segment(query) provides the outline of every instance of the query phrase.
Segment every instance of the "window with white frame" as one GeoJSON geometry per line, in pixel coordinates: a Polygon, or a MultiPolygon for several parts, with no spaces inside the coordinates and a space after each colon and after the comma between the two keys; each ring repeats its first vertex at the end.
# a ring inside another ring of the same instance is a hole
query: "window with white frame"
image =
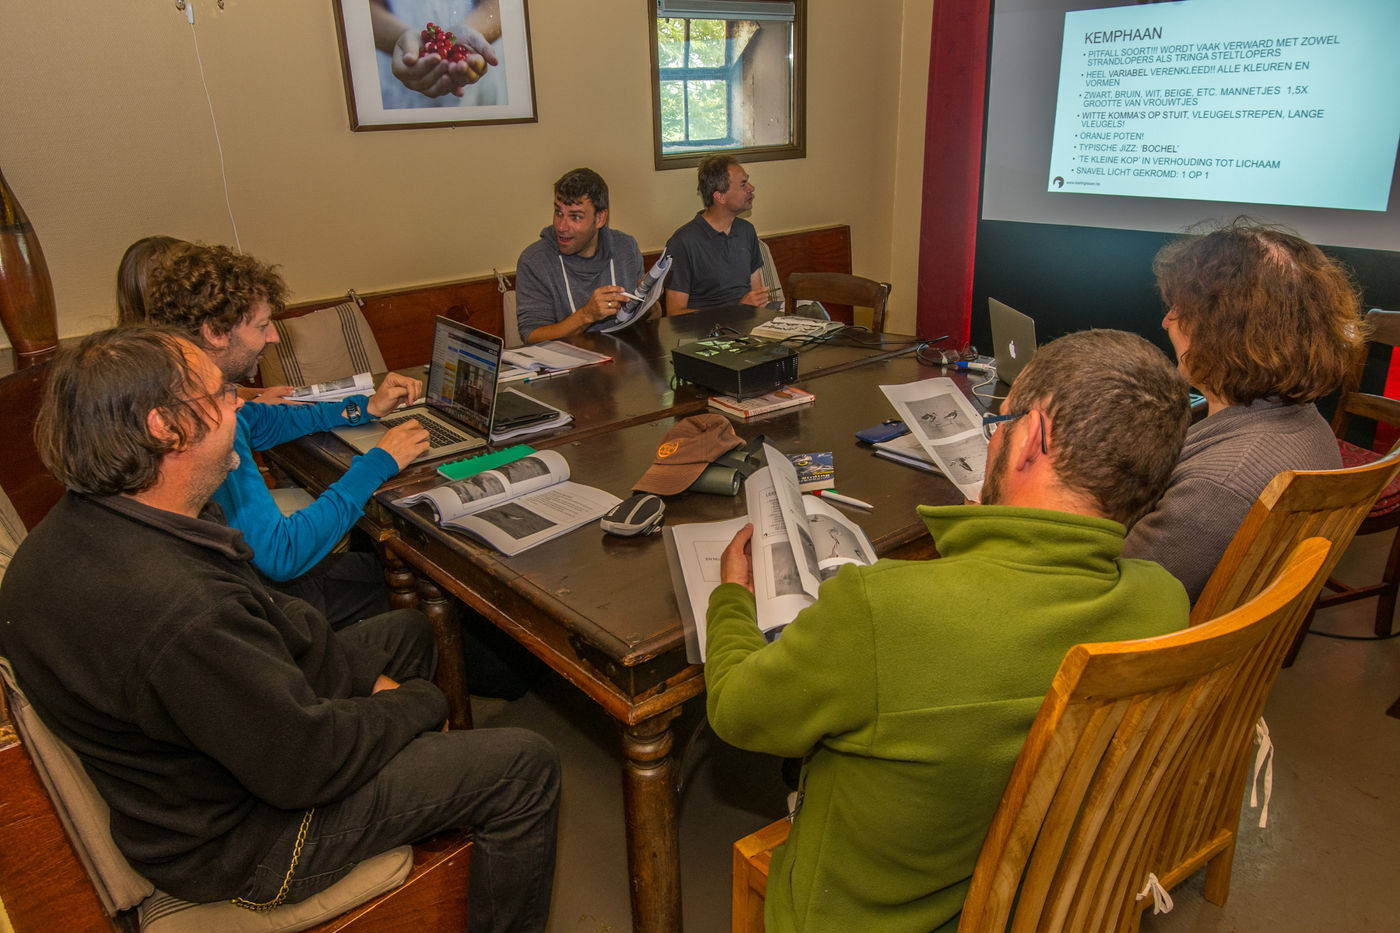
{"type": "Polygon", "coordinates": [[[652,42],[655,156],[657,168],[693,166],[710,151],[730,151],[750,162],[804,156],[805,0],[653,0],[652,42]]]}

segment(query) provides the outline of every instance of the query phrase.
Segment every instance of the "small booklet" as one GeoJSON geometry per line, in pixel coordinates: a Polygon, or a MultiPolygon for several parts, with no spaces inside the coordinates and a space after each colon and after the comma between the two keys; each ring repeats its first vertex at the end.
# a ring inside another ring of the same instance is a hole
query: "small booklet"
{"type": "Polygon", "coordinates": [[[969,399],[950,377],[938,377],[896,386],[880,386],[910,431],[906,437],[913,438],[932,463],[970,500],[979,501],[985,470],[988,444],[982,430],[981,417],[969,399]]]}
{"type": "Polygon", "coordinates": [[[548,449],[478,474],[396,500],[395,505],[406,506],[425,504],[431,507],[439,525],[468,533],[510,557],[599,519],[622,500],[602,490],[568,481],[570,469],[563,455],[548,449]]]}
{"type": "Polygon", "coordinates": [[[750,332],[750,336],[779,341],[795,338],[816,339],[841,329],[844,325],[840,322],[793,315],[781,315],[755,327],[750,332]]]}
{"type": "Polygon", "coordinates": [[[342,399],[357,394],[373,395],[374,387],[372,376],[369,371],[331,381],[295,388],[286,398],[301,401],[329,401],[342,399]]]}
{"type": "Polygon", "coordinates": [[[824,489],[834,489],[835,483],[834,452],[819,452],[785,455],[795,468],[800,491],[805,492],[824,489]]]}
{"type": "Polygon", "coordinates": [[[768,466],[753,473],[745,483],[748,515],[724,521],[665,526],[663,534],[675,592],[686,635],[688,661],[702,664],[705,658],[707,605],[711,591],[719,584],[720,553],[746,522],[752,522],[755,529],[752,545],[754,585],[759,628],[770,641],[804,608],[815,601],[819,585],[847,563],[872,564],[876,559],[874,549],[862,529],[836,509],[817,498],[799,493],[796,470],[785,456],[767,444],[764,448],[768,466]]]}
{"type": "Polygon", "coordinates": [[[610,362],[612,357],[556,340],[552,340],[537,344],[506,350],[502,354],[503,366],[498,378],[500,382],[518,381],[529,377],[562,372],[586,366],[610,362]]]}
{"type": "Polygon", "coordinates": [[[784,410],[814,404],[815,396],[811,393],[795,387],[789,386],[765,395],[741,399],[723,395],[711,397],[708,402],[709,407],[735,418],[747,421],[760,416],[784,410]]]}
{"type": "Polygon", "coordinates": [[[632,298],[618,311],[611,321],[596,330],[602,333],[613,333],[626,329],[645,317],[659,299],[664,290],[661,284],[670,268],[672,259],[663,248],[662,254],[637,286],[632,298]]]}

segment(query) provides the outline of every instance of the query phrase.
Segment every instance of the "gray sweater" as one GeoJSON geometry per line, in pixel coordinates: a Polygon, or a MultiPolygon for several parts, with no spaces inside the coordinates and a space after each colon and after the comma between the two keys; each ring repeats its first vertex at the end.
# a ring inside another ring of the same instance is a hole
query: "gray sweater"
{"type": "Polygon", "coordinates": [[[1336,438],[1313,404],[1292,405],[1260,400],[1249,406],[1233,406],[1209,416],[1189,429],[1182,453],[1167,489],[1157,506],[1130,529],[1122,555],[1156,560],[1182,582],[1194,604],[1256,498],[1280,471],[1340,469],[1341,463],[1336,438]]]}
{"type": "MultiPolygon", "coordinates": [[[[519,258],[516,272],[517,318],[519,334],[526,340],[534,329],[564,320],[589,301],[594,290],[605,285],[616,284],[630,291],[635,288],[643,273],[641,253],[635,238],[606,226],[599,233],[597,250],[592,257],[561,256],[552,226],[543,228],[539,239],[524,250],[519,258]]],[[[610,318],[593,325],[602,327],[610,318]]]]}

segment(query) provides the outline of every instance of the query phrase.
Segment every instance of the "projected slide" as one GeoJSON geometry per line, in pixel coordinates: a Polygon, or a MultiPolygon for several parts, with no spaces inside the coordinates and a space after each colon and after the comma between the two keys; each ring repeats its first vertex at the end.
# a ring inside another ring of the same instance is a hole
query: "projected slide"
{"type": "Polygon", "coordinates": [[[1066,13],[1047,187],[1049,192],[1138,196],[1377,211],[1386,209],[1400,136],[1400,60],[1394,45],[1400,33],[1400,0],[1187,0],[1167,3],[1066,13]]]}

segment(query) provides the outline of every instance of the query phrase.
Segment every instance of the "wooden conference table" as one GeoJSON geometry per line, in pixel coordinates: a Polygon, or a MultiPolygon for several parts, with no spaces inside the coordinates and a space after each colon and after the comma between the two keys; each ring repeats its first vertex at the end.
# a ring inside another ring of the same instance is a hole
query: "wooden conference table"
{"type": "MultiPolygon", "coordinates": [[[[624,803],[634,931],[665,933],[681,930],[676,771],[672,725],[683,703],[704,691],[703,669],[686,661],[683,633],[660,535],[618,539],[589,526],[511,558],[436,525],[425,510],[395,506],[394,499],[442,482],[431,464],[413,466],[376,493],[361,524],[384,548],[396,605],[418,604],[428,615],[441,642],[439,678],[452,707],[454,727],[470,725],[452,597],[482,613],[618,720],[622,734],[624,803]]],[[[874,504],[873,510],[848,509],[882,556],[929,557],[932,547],[915,505],[961,503],[962,496],[943,478],[884,460],[857,446],[853,433],[893,415],[878,386],[943,375],[913,359],[911,338],[864,336],[863,340],[839,339],[801,351],[798,384],[817,395],[815,405],[734,427],[745,440],[761,434],[783,452],[833,451],[840,490],[874,504]]],[[[523,386],[524,391],[574,414],[573,426],[527,440],[536,449],[554,448],[567,458],[573,480],[625,497],[651,462],[663,434],[680,419],[706,410],[706,390],[672,385],[669,349],[726,325],[744,333],[770,313],[738,308],[648,321],[619,336],[584,335],[574,342],[613,356],[614,361],[523,386]]],[[[333,435],[319,433],[269,452],[274,461],[317,493],[344,471],[354,452],[333,435]]],[[[745,513],[745,498],[689,493],[667,499],[666,523],[729,519],[745,513]]]]}

